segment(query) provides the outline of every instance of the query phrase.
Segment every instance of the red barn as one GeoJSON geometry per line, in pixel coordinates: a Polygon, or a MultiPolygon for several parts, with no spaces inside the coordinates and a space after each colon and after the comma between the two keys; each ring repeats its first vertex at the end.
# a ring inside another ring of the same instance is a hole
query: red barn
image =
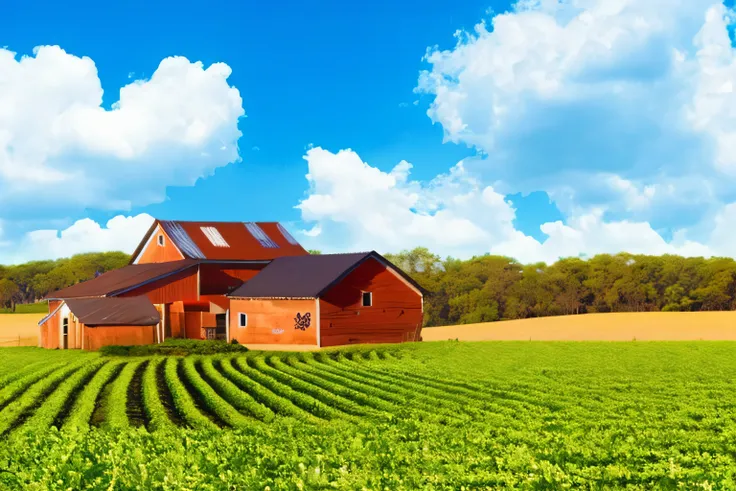
{"type": "Polygon", "coordinates": [[[189,222],[156,220],[133,254],[129,265],[48,295],[50,314],[40,321],[40,345],[47,348],[74,349],[94,349],[111,344],[127,345],[157,343],[169,338],[237,340],[245,344],[308,344],[326,346],[354,343],[411,341],[419,339],[422,321],[423,290],[408,276],[375,252],[354,254],[310,255],[279,223],[189,222]]]}

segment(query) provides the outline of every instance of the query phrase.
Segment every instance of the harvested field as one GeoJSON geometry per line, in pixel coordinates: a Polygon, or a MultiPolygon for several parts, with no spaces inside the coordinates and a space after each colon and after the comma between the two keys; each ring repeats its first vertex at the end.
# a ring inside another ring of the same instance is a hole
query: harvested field
{"type": "Polygon", "coordinates": [[[0,347],[23,346],[38,346],[38,327],[37,323],[43,318],[44,314],[39,314],[35,313],[27,314],[15,313],[17,314],[0,314],[0,347]]]}
{"type": "Polygon", "coordinates": [[[465,341],[524,340],[551,341],[673,341],[700,340],[736,340],[736,311],[720,311],[718,312],[656,312],[588,314],[527,319],[486,323],[426,328],[422,330],[422,336],[424,341],[445,341],[449,339],[465,341]]]}

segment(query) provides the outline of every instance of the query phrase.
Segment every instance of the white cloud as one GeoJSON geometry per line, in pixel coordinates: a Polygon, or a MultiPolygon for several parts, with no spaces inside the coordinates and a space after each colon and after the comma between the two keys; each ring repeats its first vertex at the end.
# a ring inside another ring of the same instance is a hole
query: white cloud
{"type": "Polygon", "coordinates": [[[479,182],[467,174],[461,161],[447,173],[425,184],[408,179],[412,165],[404,160],[387,173],[363,162],[357,153],[348,149],[333,153],[318,147],[307,151],[305,158],[308,164],[310,193],[298,206],[305,222],[314,223],[312,230],[304,233],[310,246],[325,251],[335,251],[338,243],[340,250],[368,250],[393,251],[403,248],[424,245],[440,253],[471,254],[506,236],[513,231],[514,210],[508,202],[490,186],[481,186],[479,182]]]}
{"type": "Polygon", "coordinates": [[[120,89],[119,99],[109,110],[102,107],[103,91],[94,62],[90,58],[74,56],[53,45],[34,49],[34,56],[18,57],[6,49],[0,49],[0,208],[4,219],[12,220],[16,210],[50,220],[71,215],[87,208],[126,210],[164,200],[166,186],[191,185],[200,177],[210,174],[217,168],[239,159],[237,142],[241,134],[236,126],[244,113],[239,91],[226,83],[231,71],[224,63],[216,63],[206,68],[199,62],[193,63],[182,57],[165,58],[148,80],[138,80],[120,89]]]}
{"type": "Polygon", "coordinates": [[[732,236],[725,223],[736,225],[731,203],[736,202],[736,54],[727,30],[735,14],[714,0],[667,1],[604,0],[518,1],[513,11],[494,16],[491,24],[479,23],[473,33],[459,32],[454,49],[429,48],[426,57],[429,68],[421,73],[416,91],[432,97],[428,116],[443,127],[446,140],[476,148],[483,157],[468,162],[467,168],[483,179],[500,182],[495,187],[502,193],[546,191],[566,216],[565,223],[543,224],[542,231],[550,237],[543,245],[521,235],[505,243],[494,243],[490,250],[528,251],[528,259],[622,250],[693,254],[736,252],[721,235],[732,236]],[[668,231],[674,238],[668,244],[657,231],[668,231]]]}
{"type": "Polygon", "coordinates": [[[146,214],[140,214],[136,216],[129,216],[119,215],[109,220],[104,227],[89,219],[78,220],[68,228],[61,230],[37,230],[26,234],[12,245],[0,242],[0,264],[16,264],[31,260],[66,258],[78,253],[93,252],[120,251],[128,253],[132,253],[154,221],[153,217],[146,214]]]}
{"type": "MultiPolygon", "coordinates": [[[[569,218],[565,224],[560,221],[545,223],[540,228],[547,237],[542,243],[516,230],[513,225],[515,214],[511,204],[490,186],[483,186],[460,164],[426,184],[409,180],[410,163],[403,161],[387,173],[362,161],[357,153],[349,149],[333,153],[318,147],[307,151],[309,194],[298,206],[304,221],[313,224],[312,229],[303,232],[305,245],[328,252],[375,249],[389,252],[423,245],[440,254],[464,258],[487,252],[513,257],[523,262],[552,262],[562,257],[622,252],[649,254],[676,254],[691,256],[736,255],[736,202],[720,209],[708,231],[708,240],[703,243],[687,239],[686,229],[678,231],[669,243],[645,221],[619,220],[605,221],[603,209],[596,209],[569,218]]],[[[653,195],[652,191],[633,191],[631,183],[613,180],[613,184],[631,193],[638,199],[640,195],[653,195]]]]}

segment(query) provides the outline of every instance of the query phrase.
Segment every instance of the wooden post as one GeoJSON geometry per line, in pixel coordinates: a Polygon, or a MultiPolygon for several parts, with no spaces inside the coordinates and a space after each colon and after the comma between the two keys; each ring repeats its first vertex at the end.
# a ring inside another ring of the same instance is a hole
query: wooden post
{"type": "Polygon", "coordinates": [[[230,343],[230,309],[228,308],[225,313],[226,317],[226,342],[230,343]]]}

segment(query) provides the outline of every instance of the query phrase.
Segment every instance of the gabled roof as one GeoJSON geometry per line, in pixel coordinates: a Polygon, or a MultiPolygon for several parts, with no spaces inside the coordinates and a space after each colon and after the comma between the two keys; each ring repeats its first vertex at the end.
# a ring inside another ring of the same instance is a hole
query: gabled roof
{"type": "Polygon", "coordinates": [[[279,257],[309,254],[290,234],[279,222],[208,222],[155,220],[131,257],[131,264],[140,255],[159,224],[185,258],[203,260],[240,261],[270,260],[279,257]]]}
{"type": "Polygon", "coordinates": [[[130,265],[104,273],[98,277],[48,294],[45,298],[64,299],[86,297],[96,297],[113,296],[133,288],[182,271],[199,264],[199,261],[186,259],[184,260],[160,263],[152,263],[136,265],[130,265]]]}
{"type": "Polygon", "coordinates": [[[133,297],[118,297],[71,299],[65,301],[72,313],[84,324],[88,326],[114,326],[118,325],[141,326],[152,326],[160,323],[160,316],[157,310],[146,296],[137,296],[133,297]]]}
{"type": "Polygon", "coordinates": [[[118,325],[145,326],[157,325],[160,320],[160,315],[148,298],[144,296],[134,297],[106,297],[71,299],[62,302],[49,314],[39,321],[38,326],[42,325],[52,317],[66,304],[70,311],[84,324],[88,326],[114,326],[118,325]]]}
{"type": "Polygon", "coordinates": [[[332,286],[340,281],[361,264],[365,261],[372,258],[382,263],[400,276],[408,283],[423,294],[425,290],[410,277],[375,251],[345,254],[327,254],[287,257],[283,257],[275,259],[254,277],[229,294],[230,297],[251,298],[317,298],[327,291],[332,286]]]}

